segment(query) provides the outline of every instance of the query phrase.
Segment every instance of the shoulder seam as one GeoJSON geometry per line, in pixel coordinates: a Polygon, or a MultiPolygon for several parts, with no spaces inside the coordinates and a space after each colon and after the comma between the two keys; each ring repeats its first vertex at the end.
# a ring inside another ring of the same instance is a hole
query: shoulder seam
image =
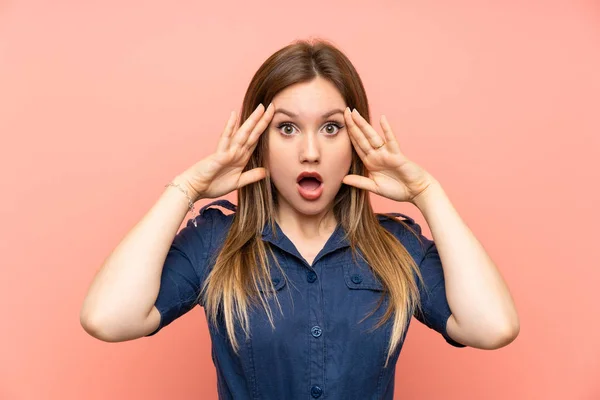
{"type": "Polygon", "coordinates": [[[406,220],[412,224],[414,224],[415,220],[411,217],[405,214],[396,212],[389,212],[385,213],[377,213],[378,216],[383,216],[393,220],[397,219],[395,217],[401,216],[402,217],[406,220]]]}
{"type": "Polygon", "coordinates": [[[220,206],[228,209],[232,211],[236,211],[237,207],[237,205],[232,204],[232,203],[225,199],[219,199],[221,200],[216,200],[207,204],[200,209],[199,214],[203,214],[204,211],[208,209],[212,206],[220,206]]]}

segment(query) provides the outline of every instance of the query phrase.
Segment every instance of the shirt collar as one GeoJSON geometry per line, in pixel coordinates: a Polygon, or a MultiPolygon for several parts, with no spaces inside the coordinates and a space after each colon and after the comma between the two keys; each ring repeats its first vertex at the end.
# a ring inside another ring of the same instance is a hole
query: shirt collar
{"type": "MultiPolygon", "coordinates": [[[[299,258],[302,260],[303,258],[289,238],[284,234],[277,222],[274,222],[275,226],[275,232],[271,229],[271,225],[267,222],[263,228],[262,239],[299,258]]],[[[338,223],[334,231],[328,239],[324,246],[314,260],[313,264],[323,257],[327,254],[339,249],[350,246],[349,240],[344,237],[345,231],[340,223],[338,223]]]]}
{"type": "MultiPolygon", "coordinates": [[[[264,226],[262,232],[262,237],[263,241],[267,241],[302,260],[304,260],[294,245],[284,233],[275,221],[275,232],[271,229],[271,225],[267,222],[264,226]]],[[[345,231],[339,222],[334,231],[327,241],[324,247],[314,259],[313,264],[327,254],[342,248],[349,247],[350,245],[349,240],[344,237],[345,231]]],[[[237,206],[225,199],[220,199],[207,204],[201,208],[200,213],[201,215],[204,210],[213,205],[221,206],[233,211],[237,211],[237,206]]]]}

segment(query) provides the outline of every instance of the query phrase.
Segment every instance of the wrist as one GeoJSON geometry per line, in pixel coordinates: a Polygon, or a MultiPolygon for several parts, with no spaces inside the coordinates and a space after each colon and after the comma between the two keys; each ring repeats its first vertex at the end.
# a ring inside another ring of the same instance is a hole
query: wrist
{"type": "Polygon", "coordinates": [[[411,200],[411,203],[415,205],[416,207],[420,209],[425,206],[425,204],[431,201],[431,199],[436,197],[443,193],[443,189],[438,181],[433,180],[427,187],[411,200]]]}
{"type": "Polygon", "coordinates": [[[178,184],[184,188],[187,192],[189,196],[191,199],[192,203],[194,203],[202,198],[201,194],[196,191],[192,186],[189,180],[184,176],[186,175],[178,175],[171,181],[175,184],[178,184]]]}

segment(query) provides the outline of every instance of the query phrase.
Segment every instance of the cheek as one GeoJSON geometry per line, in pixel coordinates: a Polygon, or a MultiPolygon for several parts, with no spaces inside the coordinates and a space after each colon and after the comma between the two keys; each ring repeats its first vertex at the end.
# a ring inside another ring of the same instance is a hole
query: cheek
{"type": "Polygon", "coordinates": [[[278,165],[278,158],[280,158],[281,152],[281,146],[275,135],[272,131],[272,129],[269,129],[265,132],[267,143],[266,162],[268,166],[273,165],[278,165]]]}
{"type": "Polygon", "coordinates": [[[352,163],[352,150],[349,148],[339,146],[334,150],[333,148],[327,157],[329,159],[323,166],[326,170],[327,175],[335,180],[340,180],[347,175],[352,163]]]}
{"type": "Polygon", "coordinates": [[[280,168],[283,166],[289,165],[290,156],[289,149],[285,149],[283,146],[279,146],[276,144],[271,143],[268,150],[267,155],[267,161],[268,165],[280,168]]]}
{"type": "Polygon", "coordinates": [[[294,172],[291,169],[289,149],[287,149],[277,140],[270,140],[266,158],[266,165],[269,170],[271,178],[276,184],[288,180],[288,176],[294,172]]]}
{"type": "Polygon", "coordinates": [[[338,146],[337,150],[336,159],[336,163],[341,166],[348,167],[351,165],[353,153],[353,148],[351,143],[349,139],[344,145],[338,146]]]}
{"type": "Polygon", "coordinates": [[[268,144],[268,146],[271,151],[278,152],[282,149],[281,148],[286,146],[285,140],[277,130],[276,128],[269,128],[265,133],[268,144]]]}

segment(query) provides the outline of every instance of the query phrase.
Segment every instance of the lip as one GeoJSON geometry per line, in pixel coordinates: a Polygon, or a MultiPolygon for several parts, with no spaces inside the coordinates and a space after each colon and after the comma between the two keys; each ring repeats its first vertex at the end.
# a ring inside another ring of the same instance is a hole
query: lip
{"type": "Polygon", "coordinates": [[[323,180],[319,173],[315,171],[304,171],[300,173],[297,178],[297,183],[302,179],[306,177],[311,177],[316,178],[319,182],[323,183],[323,180]]]}
{"type": "Polygon", "coordinates": [[[304,199],[309,200],[316,200],[322,195],[323,191],[323,181],[321,176],[315,171],[304,171],[298,175],[297,180],[297,188],[299,193],[304,199]],[[307,190],[302,187],[298,182],[305,177],[312,177],[318,180],[320,183],[319,187],[314,190],[307,190]]]}
{"type": "Polygon", "coordinates": [[[296,185],[299,193],[304,199],[309,200],[316,200],[322,195],[323,191],[323,183],[321,183],[317,189],[313,190],[307,190],[300,185],[298,182],[296,185]]]}

